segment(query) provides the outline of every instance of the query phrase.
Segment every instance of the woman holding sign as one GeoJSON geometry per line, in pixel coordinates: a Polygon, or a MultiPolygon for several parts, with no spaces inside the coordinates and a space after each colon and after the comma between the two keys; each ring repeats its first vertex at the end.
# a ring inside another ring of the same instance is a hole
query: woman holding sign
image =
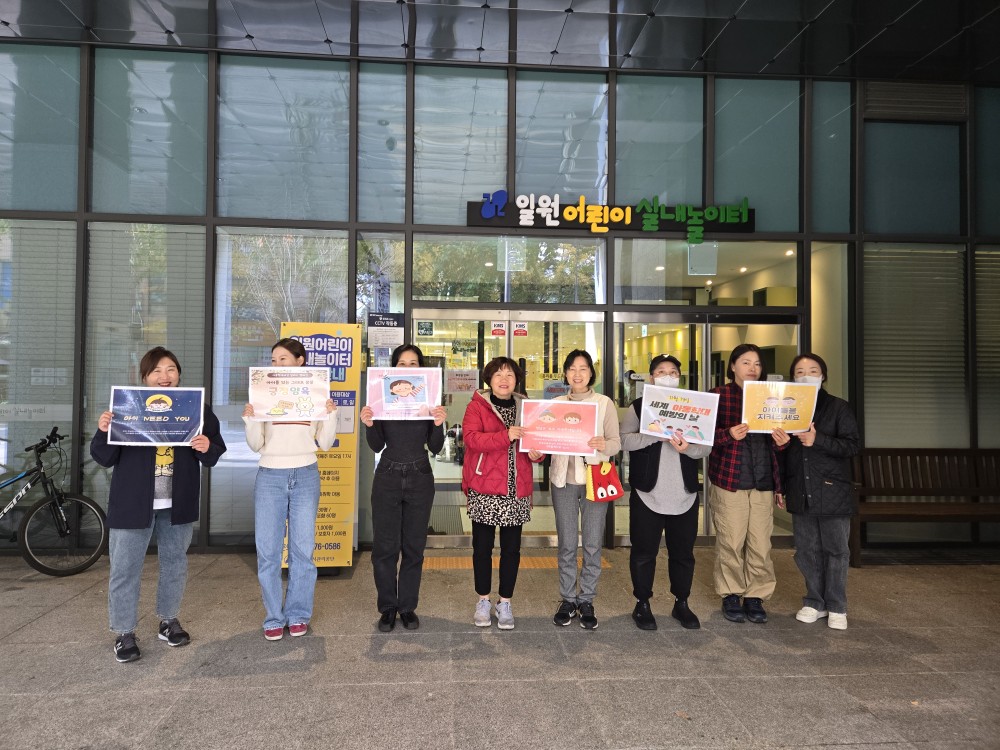
{"type": "Polygon", "coordinates": [[[744,382],[762,380],[765,374],[759,346],[743,343],[733,350],[728,360],[727,377],[731,382],[710,391],[720,396],[713,449],[709,455],[710,505],[716,530],[716,558],[714,576],[716,590],[722,599],[722,610],[725,618],[733,622],[767,623],[767,615],[762,603],[773,594],[776,582],[770,553],[773,524],[773,504],[780,501],[782,488],[777,455],[788,443],[790,437],[782,430],[776,430],[771,434],[749,433],[749,426],[742,421],[744,382]]]}
{"type": "MultiPolygon", "coordinates": [[[[666,540],[670,589],[675,598],[671,615],[686,629],[700,629],[700,621],[688,606],[695,565],[694,548],[698,526],[699,461],[711,452],[710,446],[689,443],[677,430],[658,438],[640,432],[643,398],[634,401],[624,415],[621,426],[622,449],[629,451],[630,514],[629,527],[631,546],[629,564],[636,604],[632,616],[637,628],[654,631],[657,627],[649,602],[652,597],[656,562],[661,536],[666,540]]],[[[680,360],[670,355],[659,355],[650,362],[649,371],[654,385],[676,389],[680,383],[680,360]]]]}
{"type": "MultiPolygon", "coordinates": [[[[258,575],[266,615],[263,625],[266,640],[281,640],[286,625],[292,637],[305,636],[312,613],[317,571],[312,559],[315,542],[315,529],[320,491],[320,483],[316,450],[330,450],[336,437],[336,404],[329,398],[326,402],[327,419],[318,421],[252,421],[256,410],[248,403],[243,412],[247,444],[261,455],[254,490],[255,538],[258,560],[258,575]],[[283,546],[287,525],[288,543],[288,585],[283,597],[281,575],[283,546]]],[[[275,367],[300,367],[306,363],[306,352],[300,341],[284,337],[271,348],[271,364],[275,367]]]]}
{"type": "Polygon", "coordinates": [[[790,375],[796,383],[820,384],[813,422],[807,432],[793,434],[788,450],[782,455],[784,504],[793,515],[794,559],[806,582],[806,595],[795,619],[809,624],[827,616],[829,628],[842,630],[847,628],[846,589],[849,560],[850,517],[854,512],[851,484],[850,458],[860,451],[858,423],[846,401],[828,394],[822,387],[828,376],[827,364],[819,355],[810,353],[797,356],[791,364],[790,375]]]}
{"type": "Polygon", "coordinates": [[[563,363],[564,383],[571,387],[568,394],[558,397],[553,401],[592,402],[598,405],[598,434],[589,440],[588,445],[594,452],[585,456],[552,455],[550,471],[552,504],[554,509],[558,543],[560,605],[552,620],[556,625],[567,626],[579,612],[581,628],[592,629],[598,628],[593,602],[601,569],[601,552],[608,509],[605,504],[588,500],[586,494],[586,477],[591,465],[607,461],[621,450],[616,408],[610,398],[593,390],[596,376],[591,355],[583,350],[572,350],[563,363]],[[578,576],[577,561],[578,538],[583,548],[583,564],[578,576]]]}
{"type": "MultiPolygon", "coordinates": [[[[108,433],[114,414],[110,411],[102,412],[91,445],[91,456],[101,467],[113,468],[108,507],[110,574],[108,595],[110,628],[116,635],[114,650],[117,662],[137,661],[141,656],[134,630],[137,625],[141,575],[149,542],[155,532],[159,565],[156,606],[159,621],[158,638],[174,647],[186,645],[191,639],[177,620],[186,583],[188,550],[199,511],[201,466],[213,467],[226,450],[218,420],[206,403],[203,408],[203,431],[192,440],[190,446],[128,446],[108,443],[108,433]]],[[[164,389],[178,387],[182,369],[176,356],[161,346],[145,353],[139,364],[139,375],[144,386],[164,389]]]]}
{"type": "MultiPolygon", "coordinates": [[[[418,629],[419,621],[416,611],[430,516],[435,492],[434,479],[428,453],[438,454],[444,446],[443,423],[447,415],[443,406],[433,406],[429,411],[434,420],[376,420],[371,405],[361,408],[360,419],[367,426],[366,437],[369,447],[376,453],[382,453],[375,471],[371,495],[373,532],[372,563],[377,594],[377,606],[381,614],[378,627],[383,633],[394,629],[397,612],[404,629],[418,629]]],[[[412,343],[396,347],[391,356],[391,366],[405,368],[425,367],[422,351],[412,343]]]]}
{"type": "Polygon", "coordinates": [[[475,586],[479,598],[474,615],[474,625],[488,628],[492,622],[491,608],[492,554],[497,526],[500,539],[499,600],[496,604],[498,629],[509,630],[515,628],[511,605],[519,565],[522,526],[530,520],[533,489],[532,462],[542,461],[543,455],[535,451],[524,453],[518,451],[518,443],[524,429],[518,425],[522,395],[514,391],[523,378],[521,368],[509,357],[496,357],[483,368],[482,380],[489,385],[489,390],[474,393],[465,413],[462,425],[466,452],[463,468],[462,488],[467,497],[467,510],[472,523],[473,563],[475,586]]]}

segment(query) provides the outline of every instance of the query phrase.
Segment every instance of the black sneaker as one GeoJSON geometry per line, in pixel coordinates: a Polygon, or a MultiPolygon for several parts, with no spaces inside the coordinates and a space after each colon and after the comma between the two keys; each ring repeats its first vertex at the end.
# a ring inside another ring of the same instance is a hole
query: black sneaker
{"type": "Polygon", "coordinates": [[[570,624],[572,618],[576,616],[578,608],[576,603],[567,600],[563,600],[560,605],[558,610],[553,618],[554,624],[561,626],[566,626],[570,624]]]}
{"type": "Polygon", "coordinates": [[[114,646],[114,651],[116,659],[119,663],[125,663],[139,660],[141,655],[134,632],[130,632],[117,636],[114,646]]]}
{"type": "Polygon", "coordinates": [[[698,618],[690,609],[686,600],[677,600],[673,606],[672,617],[680,622],[685,629],[700,629],[700,622],[698,618]]]}
{"type": "Polygon", "coordinates": [[[739,595],[731,594],[724,597],[722,601],[722,609],[725,619],[737,623],[744,623],[746,620],[746,615],[741,604],[739,595]]]}
{"type": "Polygon", "coordinates": [[[744,600],[743,606],[747,619],[752,623],[762,624],[767,622],[767,615],[762,603],[762,599],[758,598],[746,597],[744,600]]]}
{"type": "Polygon", "coordinates": [[[585,629],[596,629],[598,626],[598,621],[595,615],[593,604],[590,602],[581,602],[578,606],[581,627],[585,629]]]}
{"type": "Polygon", "coordinates": [[[191,640],[189,635],[182,627],[177,619],[162,620],[159,625],[158,634],[159,639],[167,642],[171,647],[175,647],[187,645],[191,640]]]}
{"type": "Polygon", "coordinates": [[[632,614],[632,618],[639,629],[652,631],[657,629],[657,624],[655,618],[652,613],[648,600],[638,600],[632,614]]]}

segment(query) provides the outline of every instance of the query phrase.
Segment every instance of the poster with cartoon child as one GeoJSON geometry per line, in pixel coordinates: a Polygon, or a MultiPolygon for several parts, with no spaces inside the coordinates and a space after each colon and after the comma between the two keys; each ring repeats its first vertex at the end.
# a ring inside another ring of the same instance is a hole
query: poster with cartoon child
{"type": "Polygon", "coordinates": [[[393,420],[434,419],[430,411],[441,402],[442,375],[440,368],[392,368],[368,367],[367,405],[374,411],[374,419],[393,420]]]}
{"type": "Polygon", "coordinates": [[[253,421],[311,421],[326,420],[329,416],[326,410],[326,402],[330,397],[330,370],[326,367],[250,367],[249,372],[249,400],[254,409],[253,421]]]}
{"type": "Polygon", "coordinates": [[[782,381],[750,381],[744,383],[743,420],[749,427],[749,432],[770,433],[773,429],[780,428],[789,433],[806,432],[813,420],[819,388],[816,384],[793,383],[782,381]]]}
{"type": "Polygon", "coordinates": [[[595,455],[595,450],[588,445],[588,441],[597,435],[598,407],[597,402],[581,402],[525,399],[521,403],[521,426],[525,429],[518,448],[522,453],[535,450],[548,454],[579,455],[595,455]]]}
{"type": "Polygon", "coordinates": [[[640,422],[640,433],[656,437],[665,438],[675,435],[691,443],[711,446],[714,442],[714,436],[719,397],[715,394],[661,386],[647,385],[643,388],[640,422]]]}

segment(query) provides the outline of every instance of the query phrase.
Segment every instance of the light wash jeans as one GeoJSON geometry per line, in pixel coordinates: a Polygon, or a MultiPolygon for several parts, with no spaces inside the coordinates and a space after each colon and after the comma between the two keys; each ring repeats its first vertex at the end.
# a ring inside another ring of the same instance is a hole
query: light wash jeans
{"type": "Polygon", "coordinates": [[[563,600],[577,603],[592,602],[596,594],[597,583],[601,573],[601,554],[607,514],[607,504],[595,502],[586,499],[586,486],[567,483],[563,488],[551,486],[551,496],[554,509],[558,543],[559,584],[560,596],[563,600]],[[577,558],[578,540],[582,542],[583,555],[582,568],[579,574],[579,594],[578,591],[577,558]]]}
{"type": "Polygon", "coordinates": [[[109,581],[109,626],[114,633],[122,634],[134,631],[137,626],[141,578],[146,553],[154,531],[156,535],[159,567],[156,612],[160,620],[177,618],[186,583],[187,571],[187,551],[193,536],[193,523],[175,525],[171,524],[171,508],[156,510],[150,526],[144,529],[109,529],[110,576],[109,581]]]}
{"type": "Polygon", "coordinates": [[[314,463],[306,466],[289,469],[259,468],[255,484],[255,535],[258,563],[258,575],[266,615],[263,626],[266,630],[296,624],[308,624],[312,615],[317,570],[313,558],[320,487],[318,465],[314,463]],[[283,603],[281,574],[283,546],[287,522],[288,535],[288,584],[283,603]]]}

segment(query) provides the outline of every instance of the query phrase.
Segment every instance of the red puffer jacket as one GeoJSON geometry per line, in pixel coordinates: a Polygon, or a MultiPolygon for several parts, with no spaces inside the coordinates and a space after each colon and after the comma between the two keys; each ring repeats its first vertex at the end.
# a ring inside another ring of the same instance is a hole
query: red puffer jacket
{"type": "MultiPolygon", "coordinates": [[[[498,413],[489,400],[482,392],[475,392],[466,410],[462,424],[466,452],[463,464],[462,490],[467,495],[469,489],[488,495],[506,495],[508,483],[508,451],[510,444],[507,429],[498,413]]],[[[515,459],[516,493],[518,497],[531,497],[533,489],[532,463],[526,453],[518,452],[515,459]]],[[[519,417],[521,395],[514,393],[514,397],[519,417]]]]}

